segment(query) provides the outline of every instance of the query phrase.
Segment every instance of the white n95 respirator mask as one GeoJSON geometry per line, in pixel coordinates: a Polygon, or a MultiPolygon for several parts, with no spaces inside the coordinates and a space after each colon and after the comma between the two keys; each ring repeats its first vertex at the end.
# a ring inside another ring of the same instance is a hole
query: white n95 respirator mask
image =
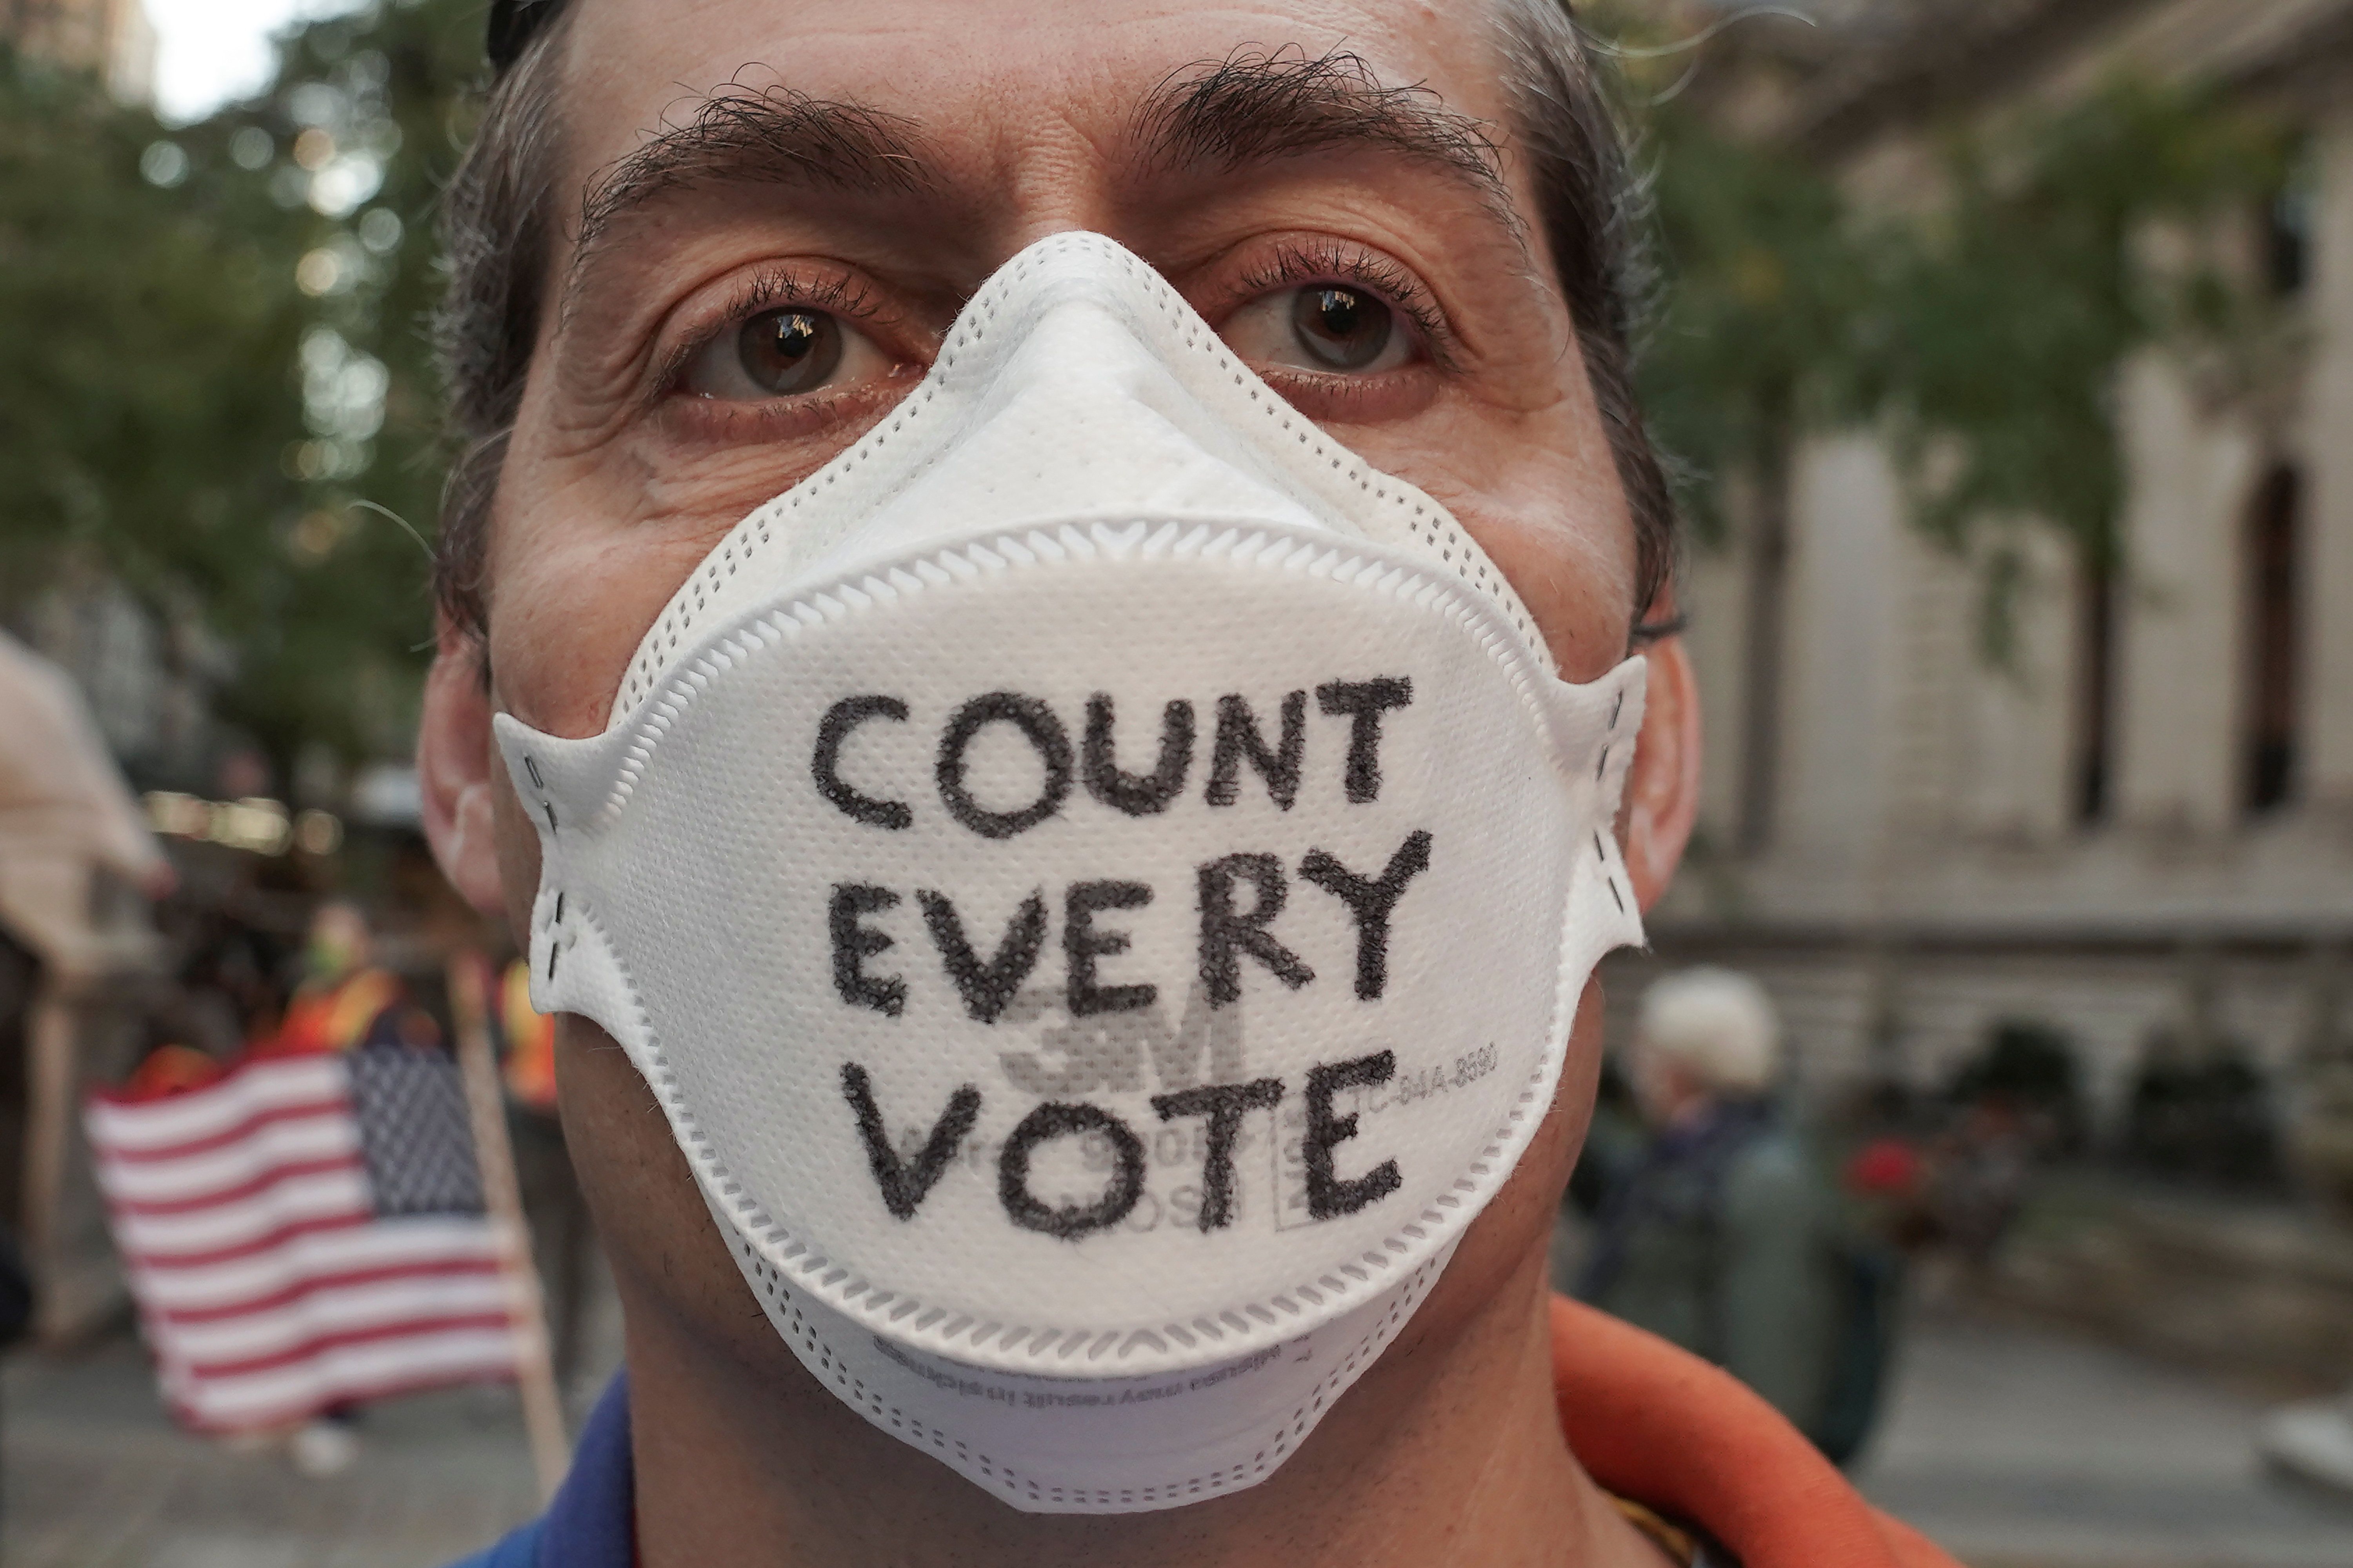
{"type": "Polygon", "coordinates": [[[1107,238],[1079,233],[1039,241],[1003,267],[964,312],[924,383],[855,447],[744,519],[705,559],[645,636],[599,736],[559,739],[501,715],[496,737],[543,843],[530,954],[534,1004],[600,1023],[650,1085],[754,1296],[807,1370],[870,1420],[1025,1511],[1099,1512],[1162,1509],[1252,1486],[1278,1467],[1409,1318],[1547,1111],[1582,987],[1604,951],[1641,938],[1632,891],[1609,830],[1642,711],[1639,659],[1583,687],[1562,683],[1526,611],[1493,564],[1433,500],[1338,448],[1260,382],[1156,273],[1107,238]]]}

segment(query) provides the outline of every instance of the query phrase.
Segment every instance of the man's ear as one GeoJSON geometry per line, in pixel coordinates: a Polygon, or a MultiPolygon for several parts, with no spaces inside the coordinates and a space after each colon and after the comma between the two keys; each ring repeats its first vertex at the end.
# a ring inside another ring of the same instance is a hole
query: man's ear
{"type": "Polygon", "coordinates": [[[1695,680],[1683,639],[1673,636],[1652,643],[1644,652],[1648,666],[1644,713],[1635,757],[1625,788],[1621,834],[1624,854],[1641,908],[1647,912],[1670,886],[1694,827],[1700,796],[1701,721],[1695,680]]]}
{"type": "Polygon", "coordinates": [[[502,768],[491,737],[491,706],[479,640],[460,633],[445,622],[439,629],[438,653],[425,683],[417,751],[424,828],[436,860],[454,887],[478,911],[496,917],[506,914],[493,827],[494,768],[502,768]]]}

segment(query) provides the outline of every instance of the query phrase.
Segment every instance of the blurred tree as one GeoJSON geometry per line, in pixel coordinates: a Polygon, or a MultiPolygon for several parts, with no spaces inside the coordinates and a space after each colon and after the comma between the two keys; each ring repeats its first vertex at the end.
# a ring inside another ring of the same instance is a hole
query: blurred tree
{"type": "Polygon", "coordinates": [[[2194,1042],[2180,1031],[2161,1027],[2152,1033],[2127,1097],[2121,1150],[2126,1160],[2162,1176],[2200,1180],[2228,1186],[2262,1187],[2274,1185],[2282,1176],[2278,1108],[2272,1083],[2242,1041],[2212,1037],[2194,1042]]]}
{"type": "Polygon", "coordinates": [[[1684,469],[1684,506],[1704,544],[1720,543],[1725,530],[1721,480],[1738,474],[1755,484],[1765,505],[1778,502],[1794,436],[1801,429],[1842,422],[1854,404],[1849,379],[1869,347],[1871,264],[1835,185],[1819,171],[1792,155],[1723,132],[1701,114],[1658,104],[1642,112],[1643,150],[1653,162],[1656,238],[1663,271],[1657,313],[1641,358],[1643,406],[1656,433],[1684,469]]]}
{"type": "Polygon", "coordinates": [[[100,570],[123,584],[168,624],[194,621],[228,653],[216,708],[285,763],[314,741],[353,758],[403,750],[430,618],[421,538],[438,493],[438,404],[422,321],[434,290],[430,206],[462,143],[468,91],[480,69],[480,6],[466,0],[395,0],[302,26],[284,39],[278,79],[257,98],[174,132],[108,99],[94,79],[16,55],[0,55],[0,601],[12,613],[57,583],[100,570]]]}
{"type": "Polygon", "coordinates": [[[2098,567],[2116,565],[2124,485],[2114,404],[2120,371],[2136,354],[2153,349],[2224,359],[2245,375],[2266,334],[2264,290],[2220,240],[2278,188],[2288,146],[2279,130],[2199,89],[2117,79],[2078,100],[1944,128],[1934,169],[1908,209],[1861,208],[1804,149],[1734,130],[1684,89],[1699,67],[1650,14],[1600,8],[1601,23],[1625,58],[1631,114],[1652,163],[1663,302],[1643,356],[1645,404],[1663,441],[1685,467],[1684,503],[1704,542],[1723,538],[1725,479],[1746,481],[1757,527],[1772,534],[1787,508],[1790,449],[1806,433],[1873,426],[1887,434],[1923,530],[1984,565],[1986,650],[2007,656],[2010,599],[2025,577],[2016,546],[1987,524],[2025,522],[2061,529],[2098,567]]]}
{"type": "MultiPolygon", "coordinates": [[[[431,621],[422,548],[441,481],[438,396],[423,323],[436,290],[431,207],[465,141],[480,70],[480,0],[376,0],[287,36],[276,81],[254,99],[176,132],[108,100],[92,79],[0,53],[0,612],[78,573],[108,573],[169,622],[198,625],[228,652],[217,709],[286,764],[311,741],[354,757],[402,751],[431,621]]],[[[1646,110],[1671,290],[1645,360],[1647,399],[1659,429],[1695,474],[1685,498],[1704,535],[1718,533],[1719,478],[1746,475],[1764,507],[1786,506],[1787,457],[1802,431],[1862,424],[1886,428],[1915,490],[1921,525],[1961,550],[1985,518],[2038,518],[2112,556],[2121,491],[2112,401],[2118,366],[2144,346],[2246,335],[2250,312],[2225,268],[2158,259],[2136,238],[2168,219],[2190,226],[2276,181],[2276,138],[2191,93],[2120,86],[2076,104],[1947,140],[1942,202],[1923,217],[1858,215],[1827,174],[1796,153],[1731,135],[1679,101],[1646,110]]],[[[1636,90],[1657,93],[1686,63],[1672,56],[1632,59],[1636,90]]],[[[1999,549],[1989,564],[1989,642],[1999,644],[2005,570],[1999,549]]]]}
{"type": "Polygon", "coordinates": [[[280,471],[280,446],[301,429],[300,394],[287,376],[302,323],[289,218],[250,181],[222,177],[207,137],[164,142],[152,117],[114,105],[93,79],[13,53],[0,58],[0,464],[10,482],[0,503],[1,584],[18,600],[76,567],[102,567],[148,598],[191,595],[234,641],[274,620],[279,585],[256,565],[271,548],[269,530],[301,506],[301,488],[280,471]]]}
{"type": "MultiPolygon", "coordinates": [[[[2125,480],[2116,419],[2119,374],[2132,356],[2152,350],[2195,359],[2259,339],[2268,298],[2223,238],[2275,187],[2287,145],[2277,129],[2201,91],[2118,79],[2087,98],[1977,135],[1951,133],[1944,150],[1947,205],[1919,220],[1885,226],[1869,240],[1877,251],[1869,343],[1844,387],[1849,418],[1886,417],[1924,528],[1957,551],[1986,519],[2025,518],[2059,527],[2099,570],[2120,565],[2125,480]]],[[[2010,652],[2009,592],[2024,579],[2023,561],[2012,545],[1996,541],[1986,558],[1985,645],[1998,657],[2010,652]]]]}

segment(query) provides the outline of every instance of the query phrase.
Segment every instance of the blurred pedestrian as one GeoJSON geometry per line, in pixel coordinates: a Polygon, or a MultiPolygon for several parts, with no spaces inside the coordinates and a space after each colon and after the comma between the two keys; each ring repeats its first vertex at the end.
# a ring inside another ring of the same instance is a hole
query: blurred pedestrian
{"type": "Polygon", "coordinates": [[[102,972],[119,959],[92,917],[94,880],[104,872],[160,898],[176,884],[173,868],[152,836],[69,675],[0,631],[0,923],[36,954],[57,980],[71,982],[102,972]]]}
{"type": "Polygon", "coordinates": [[[33,1317],[34,1295],[32,1282],[8,1228],[0,1224],[0,1351],[14,1346],[29,1327],[33,1317]]]}
{"type": "Polygon", "coordinates": [[[1665,977],[1646,992],[1630,1062],[1632,1088],[1653,1136],[1648,1152],[1602,1206],[1594,1246],[1577,1292],[1582,1298],[1723,1366],[1767,1398],[1802,1431],[1816,1433],[1828,1408],[1842,1321],[1840,1224],[1835,1195],[1769,1096],[1779,1065],[1779,1025],[1761,985],[1745,974],[1704,967],[1665,977]]]}
{"type": "Polygon", "coordinates": [[[322,904],[311,917],[303,959],[303,977],[288,1004],[277,1033],[256,1048],[254,1054],[294,1054],[396,1044],[436,1049],[441,1044],[439,1027],[411,998],[402,980],[375,961],[373,932],[359,907],[340,900],[322,904]]]}
{"type": "Polygon", "coordinates": [[[1934,1147],[1928,1202],[1938,1232],[1969,1276],[1980,1279],[1990,1272],[1996,1252],[2023,1204],[2034,1163],[2034,1139],[2015,1105],[2003,1096],[1990,1094],[1962,1107],[1953,1128],[1934,1147]]]}
{"type": "Polygon", "coordinates": [[[152,957],[153,936],[144,908],[100,895],[110,878],[157,899],[173,891],[176,874],[148,829],[70,676],[0,632],[0,1224],[22,1225],[30,1268],[37,1276],[58,1268],[82,1238],[60,1226],[68,1203],[73,1087],[84,1056],[87,1003],[113,980],[136,971],[152,957]]]}

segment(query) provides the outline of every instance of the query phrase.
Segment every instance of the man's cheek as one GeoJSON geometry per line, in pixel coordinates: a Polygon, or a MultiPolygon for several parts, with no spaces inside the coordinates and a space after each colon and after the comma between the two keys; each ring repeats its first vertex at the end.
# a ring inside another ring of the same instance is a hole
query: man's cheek
{"type": "Polygon", "coordinates": [[[865,434],[874,421],[868,418],[832,433],[822,442],[752,443],[673,454],[645,461],[628,499],[630,527],[659,539],[692,546],[691,567],[742,517],[811,474],[865,434]]]}
{"type": "Polygon", "coordinates": [[[1444,486],[1434,492],[1499,567],[1535,620],[1566,679],[1594,680],[1625,656],[1632,599],[1630,526],[1615,479],[1605,487],[1591,486],[1574,472],[1555,469],[1538,484],[1506,471],[1503,482],[1478,488],[1444,486]]]}
{"type": "Polygon", "coordinates": [[[1599,428],[1579,420],[1577,406],[1564,402],[1538,414],[1510,418],[1467,408],[1436,414],[1401,428],[1348,429],[1346,442],[1366,461],[1415,484],[1448,508],[1498,566],[1535,619],[1565,674],[1576,681],[1594,678],[1623,658],[1630,613],[1634,568],[1631,524],[1613,461],[1599,428]]]}
{"type": "Polygon", "coordinates": [[[647,1085],[613,1038],[584,1017],[565,1012],[556,1017],[556,1054],[561,1119],[570,1149],[596,1152],[577,1164],[582,1189],[629,1312],[659,1312],[726,1353],[735,1364],[755,1375],[800,1380],[805,1375],[745,1295],[745,1288],[647,1085]]]}
{"type": "Polygon", "coordinates": [[[614,696],[638,643],[693,564],[690,550],[654,548],[647,538],[596,529],[593,522],[579,528],[577,534],[604,533],[604,538],[567,537],[562,529],[515,530],[493,567],[492,668],[498,673],[501,705],[535,728],[555,735],[585,736],[604,731],[614,696]]]}

